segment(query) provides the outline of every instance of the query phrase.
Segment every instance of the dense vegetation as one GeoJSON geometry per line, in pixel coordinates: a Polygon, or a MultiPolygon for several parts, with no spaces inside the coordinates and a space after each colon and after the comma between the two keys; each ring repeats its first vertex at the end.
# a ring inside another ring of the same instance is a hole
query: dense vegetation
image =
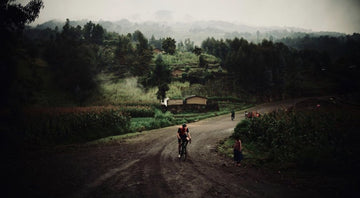
{"type": "Polygon", "coordinates": [[[242,151],[244,158],[241,163],[244,168],[251,167],[255,167],[260,168],[270,174],[272,179],[279,175],[288,184],[292,184],[304,188],[310,188],[315,186],[320,192],[322,191],[336,197],[345,194],[351,194],[356,191],[358,182],[359,158],[360,151],[358,143],[360,141],[358,133],[360,126],[358,121],[360,117],[360,108],[356,105],[350,104],[337,98],[327,98],[323,97],[323,99],[309,99],[301,102],[290,108],[272,112],[261,116],[257,118],[242,120],[236,127],[231,137],[221,142],[218,148],[219,152],[225,154],[228,158],[233,158],[233,147],[236,137],[240,137],[242,144],[242,151]]]}
{"type": "Polygon", "coordinates": [[[103,94],[98,77],[104,74],[113,74],[113,80],[119,80],[128,77],[138,77],[146,88],[156,87],[161,89],[158,95],[159,99],[164,98],[169,89],[165,86],[172,80],[162,78],[169,77],[169,71],[179,69],[183,72],[179,78],[173,80],[187,81],[201,89],[201,95],[212,96],[229,96],[236,97],[249,101],[265,101],[302,96],[333,94],[353,94],[359,92],[359,83],[356,77],[359,73],[358,63],[359,45],[360,40],[357,34],[344,37],[317,37],[289,38],[282,41],[295,48],[291,48],[284,44],[265,40],[258,44],[251,43],[244,39],[235,38],[226,40],[209,38],[202,42],[201,48],[195,46],[190,40],[180,41],[176,48],[176,41],[171,37],[157,39],[153,37],[149,40],[139,31],[122,35],[107,31],[100,25],[89,22],[82,26],[74,27],[68,19],[62,29],[26,29],[24,36],[19,39],[20,44],[14,49],[22,49],[20,53],[23,58],[16,61],[18,73],[15,94],[21,99],[20,103],[28,105],[39,104],[62,105],[55,98],[63,97],[64,105],[87,105],[90,97],[103,94]],[[167,69],[161,69],[156,62],[157,56],[153,49],[166,50],[162,58],[167,69]],[[158,84],[150,83],[150,78],[157,78],[158,84]],[[58,97],[49,97],[54,95],[58,97]]]}
{"type": "Polygon", "coordinates": [[[316,170],[329,173],[336,173],[357,168],[359,162],[357,157],[360,152],[357,143],[359,140],[357,133],[360,126],[357,122],[359,118],[359,110],[349,105],[333,99],[331,100],[308,100],[296,105],[296,107],[286,111],[279,111],[266,114],[258,118],[244,120],[237,125],[232,136],[233,137],[240,137],[244,145],[244,151],[248,159],[246,163],[258,165],[261,164],[275,164],[277,169],[285,169],[298,168],[304,170],[316,170]]]}
{"type": "MultiPolygon", "coordinates": [[[[232,98],[239,103],[231,106],[240,109],[248,102],[260,102],[291,97],[332,94],[344,95],[355,101],[359,98],[359,75],[360,39],[358,34],[329,37],[301,34],[297,37],[285,38],[275,43],[270,39],[255,44],[242,38],[232,37],[225,40],[210,38],[203,41],[200,47],[188,38],[180,41],[165,35],[159,38],[151,36],[150,40],[139,30],[123,33],[110,32],[102,25],[89,21],[75,25],[68,18],[65,23],[52,28],[34,28],[25,26],[35,20],[44,4],[41,0],[33,0],[25,6],[20,5],[11,0],[1,1],[0,39],[1,43],[0,63],[1,67],[1,87],[2,95],[0,103],[3,129],[10,133],[26,128],[28,118],[24,110],[30,107],[49,107],[108,106],[127,106],[121,110],[114,108],[125,120],[121,132],[135,130],[130,120],[135,118],[144,119],[151,117],[161,117],[167,124],[158,124],[154,121],[148,128],[175,123],[172,115],[163,115],[154,111],[159,108],[159,100],[168,96],[181,98],[187,95],[199,95],[220,99],[232,98]],[[11,122],[3,121],[15,118],[17,127],[10,126],[11,122]],[[175,70],[180,72],[179,76],[171,75],[175,70]]],[[[45,120],[44,123],[64,123],[57,118],[50,118],[56,121],[45,120]]],[[[96,118],[104,114],[91,112],[92,117],[96,118]]],[[[53,126],[47,126],[50,131],[56,131],[53,126]]],[[[109,122],[117,117],[108,116],[109,122]]],[[[71,127],[64,124],[65,128],[71,130],[71,127]]],[[[195,34],[199,30],[191,30],[195,34]]],[[[49,114],[54,115],[50,109],[49,114]]]]}
{"type": "Polygon", "coordinates": [[[225,80],[229,85],[225,86],[237,95],[246,94],[254,95],[261,100],[267,100],[278,99],[286,97],[291,97],[317,95],[322,95],[332,93],[342,94],[355,93],[359,93],[359,79],[355,76],[359,76],[359,66],[360,38],[357,33],[351,36],[332,38],[326,37],[310,38],[306,35],[304,38],[290,39],[283,39],[298,49],[291,48],[282,43],[274,43],[265,39],[259,44],[250,43],[244,39],[237,39],[217,40],[213,38],[209,38],[202,42],[202,47],[205,52],[209,53],[221,58],[223,67],[227,70],[229,74],[225,80]]]}

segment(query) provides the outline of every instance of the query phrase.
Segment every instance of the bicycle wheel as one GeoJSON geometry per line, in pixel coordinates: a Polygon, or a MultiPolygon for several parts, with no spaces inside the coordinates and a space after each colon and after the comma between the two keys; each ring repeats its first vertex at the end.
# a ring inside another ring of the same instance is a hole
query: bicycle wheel
{"type": "Polygon", "coordinates": [[[185,161],[187,157],[186,146],[187,146],[187,142],[185,141],[184,140],[181,144],[180,159],[181,161],[185,161]]]}

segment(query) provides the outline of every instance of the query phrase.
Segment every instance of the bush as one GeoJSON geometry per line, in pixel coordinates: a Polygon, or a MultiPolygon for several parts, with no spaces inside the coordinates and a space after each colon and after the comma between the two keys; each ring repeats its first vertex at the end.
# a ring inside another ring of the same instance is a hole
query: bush
{"type": "Polygon", "coordinates": [[[351,117],[347,113],[342,111],[334,113],[316,111],[304,112],[289,112],[280,111],[267,114],[259,118],[255,118],[250,120],[244,120],[238,124],[234,130],[232,137],[239,137],[245,142],[253,144],[258,151],[265,152],[270,152],[269,160],[278,163],[294,163],[299,167],[305,169],[315,168],[332,170],[351,163],[354,155],[359,154],[359,150],[355,145],[356,137],[354,123],[356,118],[351,117]]]}
{"type": "Polygon", "coordinates": [[[154,115],[154,111],[152,107],[148,106],[142,106],[138,105],[136,106],[123,106],[119,108],[120,111],[126,114],[131,116],[132,117],[153,117],[154,115]]]}
{"type": "Polygon", "coordinates": [[[248,120],[242,120],[241,122],[237,124],[234,130],[234,132],[231,137],[234,139],[238,138],[236,137],[240,137],[245,141],[250,141],[250,128],[251,122],[248,120]]]}
{"type": "Polygon", "coordinates": [[[173,115],[169,112],[168,111],[164,113],[160,110],[159,109],[155,109],[155,114],[153,124],[152,122],[153,128],[160,128],[172,125],[174,120],[173,115]]]}
{"type": "Polygon", "coordinates": [[[142,118],[136,118],[132,119],[131,127],[131,131],[135,132],[136,131],[140,131],[153,129],[165,127],[173,125],[177,123],[173,116],[174,115],[169,112],[165,112],[164,114],[161,110],[155,108],[154,113],[154,117],[142,118]]]}

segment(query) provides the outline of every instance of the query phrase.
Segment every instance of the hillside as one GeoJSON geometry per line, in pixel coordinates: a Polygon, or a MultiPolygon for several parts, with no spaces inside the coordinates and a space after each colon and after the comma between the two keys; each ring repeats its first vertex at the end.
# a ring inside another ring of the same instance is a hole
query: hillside
{"type": "MultiPolygon", "coordinates": [[[[249,41],[257,43],[265,39],[272,40],[276,40],[288,37],[292,38],[295,37],[304,36],[308,34],[315,36],[325,36],[325,35],[338,37],[339,36],[344,36],[345,34],[334,32],[312,32],[311,30],[293,27],[258,27],[222,21],[208,21],[182,22],[175,22],[171,23],[167,22],[156,22],[152,21],[140,22],[132,22],[126,19],[115,21],[105,21],[101,20],[92,22],[97,23],[103,26],[107,31],[122,34],[127,34],[139,30],[148,38],[155,36],[156,38],[171,37],[178,41],[183,41],[187,38],[189,38],[196,43],[195,44],[200,45],[202,41],[209,37],[219,38],[227,38],[231,39],[235,37],[242,37],[249,41]]],[[[57,20],[53,20],[37,25],[36,28],[43,29],[49,28],[54,29],[58,26],[59,30],[63,25],[65,21],[57,20]]],[[[76,25],[84,26],[89,20],[82,20],[78,21],[71,21],[71,26],[78,26],[76,25]]]]}

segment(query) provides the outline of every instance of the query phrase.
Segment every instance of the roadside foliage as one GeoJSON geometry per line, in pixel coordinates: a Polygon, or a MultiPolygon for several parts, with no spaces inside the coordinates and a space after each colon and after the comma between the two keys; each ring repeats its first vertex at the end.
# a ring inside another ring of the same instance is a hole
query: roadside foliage
{"type": "Polygon", "coordinates": [[[17,118],[7,123],[4,123],[4,129],[11,136],[23,138],[23,141],[36,144],[52,144],[82,142],[112,135],[117,135],[129,132],[130,122],[130,113],[137,114],[142,110],[136,111],[132,108],[118,108],[97,106],[99,107],[81,107],[37,108],[30,108],[26,109],[17,115],[13,116],[9,114],[3,113],[2,117],[9,121],[13,117],[17,118]]]}
{"type": "Polygon", "coordinates": [[[359,117],[359,113],[354,111],[347,111],[340,108],[329,109],[329,108],[324,109],[318,108],[303,110],[278,111],[266,114],[259,118],[254,118],[250,120],[244,120],[237,125],[233,133],[233,137],[239,136],[243,142],[245,148],[247,148],[246,154],[253,155],[256,153],[261,153],[260,157],[262,161],[275,163],[284,168],[295,166],[303,169],[336,170],[340,168],[349,168],[357,164],[356,157],[360,152],[357,143],[359,139],[357,133],[359,125],[356,121],[359,117]]]}

